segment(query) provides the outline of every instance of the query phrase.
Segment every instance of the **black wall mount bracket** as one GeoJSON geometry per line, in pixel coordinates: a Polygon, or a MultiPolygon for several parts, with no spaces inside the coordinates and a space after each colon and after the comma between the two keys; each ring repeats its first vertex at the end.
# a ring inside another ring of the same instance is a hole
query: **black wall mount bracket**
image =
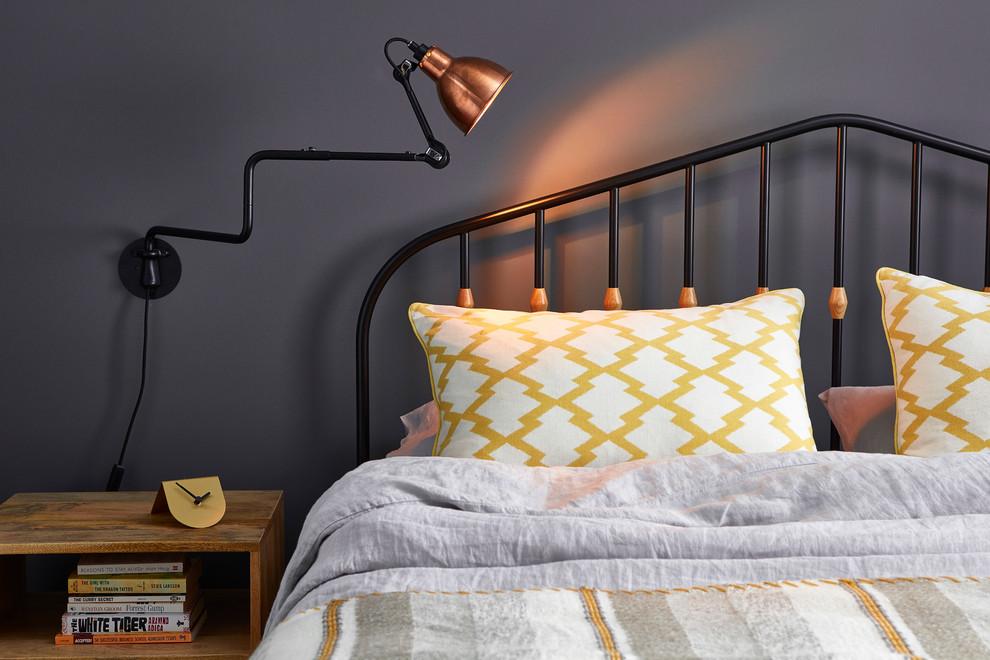
{"type": "Polygon", "coordinates": [[[147,296],[153,299],[164,297],[175,288],[181,278],[181,262],[175,249],[165,241],[157,238],[152,239],[152,246],[149,250],[149,239],[141,238],[132,242],[123,250],[118,261],[118,274],[126,289],[142,299],[147,296]]]}

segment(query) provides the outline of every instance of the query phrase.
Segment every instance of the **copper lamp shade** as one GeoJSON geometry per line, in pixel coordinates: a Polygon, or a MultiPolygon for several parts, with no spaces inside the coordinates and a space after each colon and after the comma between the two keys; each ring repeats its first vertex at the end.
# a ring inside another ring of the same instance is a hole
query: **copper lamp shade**
{"type": "Polygon", "coordinates": [[[486,59],[474,57],[463,57],[453,58],[438,47],[431,47],[421,59],[420,68],[432,79],[436,82],[438,95],[442,106],[453,123],[467,135],[485,112],[511,76],[511,72],[497,64],[486,59]]]}

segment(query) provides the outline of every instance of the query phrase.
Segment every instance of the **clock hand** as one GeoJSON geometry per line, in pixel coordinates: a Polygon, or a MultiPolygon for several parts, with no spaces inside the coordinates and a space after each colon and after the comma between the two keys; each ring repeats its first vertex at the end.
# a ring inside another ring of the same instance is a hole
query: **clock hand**
{"type": "Polygon", "coordinates": [[[194,494],[178,482],[175,482],[181,489],[194,498],[194,505],[198,505],[202,503],[203,500],[211,494],[208,490],[203,496],[198,496],[194,494]]]}
{"type": "Polygon", "coordinates": [[[190,491],[181,484],[179,482],[175,482],[177,486],[187,493],[189,495],[195,499],[198,497],[190,491]]]}

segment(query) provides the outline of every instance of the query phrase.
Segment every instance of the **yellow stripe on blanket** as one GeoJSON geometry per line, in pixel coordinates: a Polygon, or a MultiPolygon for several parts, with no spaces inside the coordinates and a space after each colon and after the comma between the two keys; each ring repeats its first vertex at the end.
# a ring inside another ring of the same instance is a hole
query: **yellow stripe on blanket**
{"type": "Polygon", "coordinates": [[[597,630],[602,646],[608,654],[610,660],[619,660],[621,657],[615,646],[614,641],[607,625],[601,614],[595,594],[594,590],[582,587],[581,594],[585,602],[589,616],[597,630]]]}
{"type": "Polygon", "coordinates": [[[851,591],[860,601],[870,616],[875,620],[889,640],[892,646],[896,652],[915,658],[911,653],[907,645],[901,637],[894,626],[869,594],[853,580],[843,578],[840,583],[851,591]]]}
{"type": "Polygon", "coordinates": [[[326,607],[326,611],[324,619],[325,629],[325,638],[323,646],[317,660],[326,660],[331,657],[335,647],[339,628],[337,618],[337,612],[344,601],[340,600],[335,600],[326,607]]]}

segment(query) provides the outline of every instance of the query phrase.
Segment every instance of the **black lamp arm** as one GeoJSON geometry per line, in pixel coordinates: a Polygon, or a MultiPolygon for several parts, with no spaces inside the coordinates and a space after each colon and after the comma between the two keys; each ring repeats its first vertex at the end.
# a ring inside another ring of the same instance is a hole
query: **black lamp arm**
{"type": "Polygon", "coordinates": [[[245,242],[250,236],[253,224],[253,183],[255,166],[263,160],[321,160],[416,161],[425,162],[437,169],[445,167],[449,162],[449,153],[444,144],[435,138],[409,80],[410,75],[416,68],[416,64],[407,59],[397,66],[388,55],[388,46],[397,41],[403,42],[412,52],[417,63],[430,48],[402,38],[394,38],[385,43],[385,56],[393,68],[393,77],[402,85],[427,142],[427,150],[421,153],[405,152],[347,152],[319,151],[312,148],[300,150],[265,150],[256,152],[249,157],[244,166],[244,206],[242,227],[238,234],[165,226],[153,226],[147,232],[144,258],[145,262],[156,259],[154,238],[158,236],[168,236],[237,244],[245,242]]]}
{"type": "Polygon", "coordinates": [[[449,163],[449,153],[444,144],[435,138],[410,82],[409,78],[419,63],[431,48],[400,37],[393,37],[386,42],[384,49],[386,59],[392,67],[394,79],[400,83],[405,91],[411,106],[428,144],[427,157],[426,162],[438,170],[444,167],[449,163]],[[396,42],[401,42],[409,48],[413,55],[413,60],[405,59],[398,65],[393,61],[388,52],[389,46],[396,42]]]}
{"type": "Polygon", "coordinates": [[[444,144],[435,138],[424,113],[420,105],[409,80],[410,73],[416,69],[412,62],[405,60],[401,65],[393,68],[393,77],[403,86],[415,115],[427,141],[428,146],[426,162],[438,170],[444,167],[449,163],[449,153],[444,144]]]}
{"type": "Polygon", "coordinates": [[[335,160],[364,161],[414,161],[426,162],[435,167],[444,167],[447,161],[446,151],[442,144],[433,140],[440,149],[434,152],[435,146],[423,153],[403,152],[349,152],[321,151],[310,148],[301,150],[265,150],[256,152],[249,157],[244,167],[243,211],[242,227],[238,233],[229,233],[187,228],[157,225],[150,228],[144,238],[128,246],[122,255],[119,271],[126,288],[136,295],[143,298],[147,288],[153,289],[151,298],[159,298],[170,292],[177,282],[179,276],[177,256],[173,248],[163,241],[157,241],[155,237],[166,236],[235,244],[244,243],[250,237],[253,226],[253,202],[254,170],[259,163],[266,160],[284,160],[328,161],[335,160]],[[169,257],[175,265],[171,270],[171,275],[160,280],[157,264],[169,257]],[[135,260],[140,260],[136,269],[130,264],[135,260]]]}
{"type": "Polygon", "coordinates": [[[321,151],[310,148],[302,150],[265,150],[256,152],[249,157],[244,167],[243,214],[242,226],[239,233],[227,233],[195,229],[166,226],[152,226],[145,235],[148,240],[160,236],[168,236],[237,244],[243,243],[250,237],[253,226],[253,193],[255,168],[261,162],[267,160],[298,160],[315,161],[347,160],[356,161],[362,160],[373,161],[431,161],[430,155],[407,152],[347,152],[321,151]]]}

